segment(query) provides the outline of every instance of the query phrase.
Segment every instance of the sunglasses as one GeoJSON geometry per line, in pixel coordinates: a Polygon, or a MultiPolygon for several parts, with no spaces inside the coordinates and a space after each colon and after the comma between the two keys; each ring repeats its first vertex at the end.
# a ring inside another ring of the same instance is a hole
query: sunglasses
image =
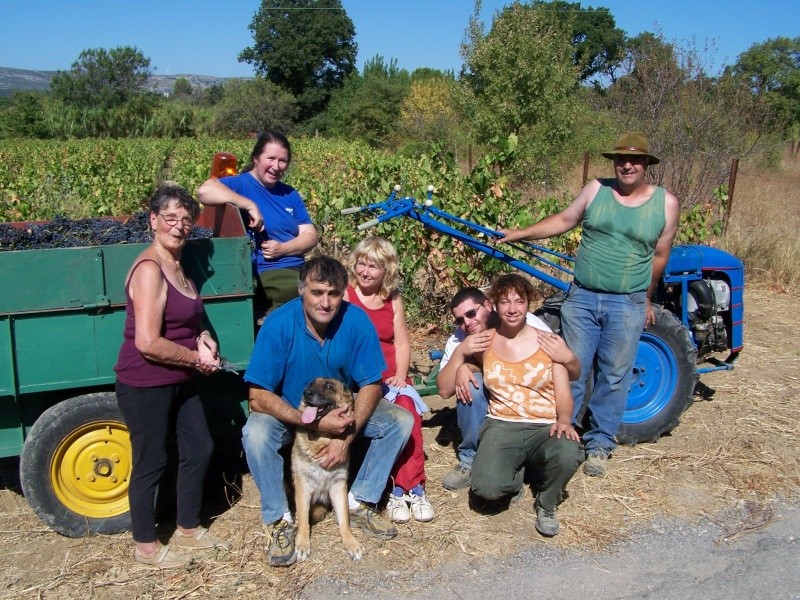
{"type": "Polygon", "coordinates": [[[481,307],[479,306],[465,312],[463,316],[457,317],[454,320],[456,326],[461,327],[465,324],[465,319],[474,319],[481,307]]]}

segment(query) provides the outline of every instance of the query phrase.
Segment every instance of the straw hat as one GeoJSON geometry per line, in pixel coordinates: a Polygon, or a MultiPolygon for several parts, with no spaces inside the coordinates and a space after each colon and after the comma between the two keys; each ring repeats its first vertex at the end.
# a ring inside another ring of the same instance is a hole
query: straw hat
{"type": "Polygon", "coordinates": [[[612,151],[601,153],[605,158],[612,159],[617,155],[638,155],[647,156],[651,165],[658,164],[660,159],[650,153],[650,148],[649,143],[644,133],[636,131],[634,132],[624,132],[618,139],[614,149],[612,151]]]}

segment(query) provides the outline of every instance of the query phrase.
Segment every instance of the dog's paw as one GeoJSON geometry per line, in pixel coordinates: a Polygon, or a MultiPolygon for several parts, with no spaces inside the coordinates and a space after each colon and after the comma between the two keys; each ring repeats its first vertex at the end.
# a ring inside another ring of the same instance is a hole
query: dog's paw
{"type": "Polygon", "coordinates": [[[297,561],[303,561],[309,558],[311,552],[310,545],[300,544],[302,543],[297,543],[295,548],[297,561]]]}
{"type": "Polygon", "coordinates": [[[360,543],[356,542],[354,544],[346,546],[348,553],[353,560],[362,560],[365,551],[363,547],[360,543]]]}

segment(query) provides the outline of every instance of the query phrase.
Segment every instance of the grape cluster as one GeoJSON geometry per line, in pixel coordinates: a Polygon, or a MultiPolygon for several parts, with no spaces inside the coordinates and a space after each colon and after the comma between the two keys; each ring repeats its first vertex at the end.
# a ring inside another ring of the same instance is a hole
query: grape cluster
{"type": "MultiPolygon", "coordinates": [[[[7,224],[0,223],[0,251],[80,247],[104,245],[147,243],[152,241],[148,211],[139,211],[124,222],[97,218],[71,219],[60,215],[43,224],[28,224],[21,229],[7,224]]],[[[213,237],[213,232],[210,228],[194,226],[188,239],[204,239],[213,237]]]]}

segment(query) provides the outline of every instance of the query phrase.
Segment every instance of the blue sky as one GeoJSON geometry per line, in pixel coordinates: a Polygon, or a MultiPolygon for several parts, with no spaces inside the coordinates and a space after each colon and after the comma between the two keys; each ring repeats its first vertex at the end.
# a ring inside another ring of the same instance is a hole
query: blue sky
{"type": "MultiPolygon", "coordinates": [[[[240,51],[253,43],[248,26],[261,0],[126,0],[0,0],[0,66],[36,70],[68,70],[83,49],[129,45],[138,47],[151,61],[151,69],[157,74],[196,74],[226,77],[254,75],[250,65],[236,61],[240,51]]],[[[796,0],[650,0],[610,0],[582,3],[583,7],[602,6],[609,8],[618,26],[630,35],[659,29],[669,41],[696,40],[699,47],[712,40],[716,46],[714,66],[734,63],[737,55],[755,44],[780,35],[792,37],[800,36],[800,2],[796,0]]],[[[343,0],[343,6],[355,24],[359,66],[376,55],[396,59],[399,67],[411,70],[420,67],[460,70],[459,45],[474,5],[472,0],[343,0]]],[[[482,16],[488,27],[495,12],[511,2],[507,0],[484,0],[482,16]]]]}

